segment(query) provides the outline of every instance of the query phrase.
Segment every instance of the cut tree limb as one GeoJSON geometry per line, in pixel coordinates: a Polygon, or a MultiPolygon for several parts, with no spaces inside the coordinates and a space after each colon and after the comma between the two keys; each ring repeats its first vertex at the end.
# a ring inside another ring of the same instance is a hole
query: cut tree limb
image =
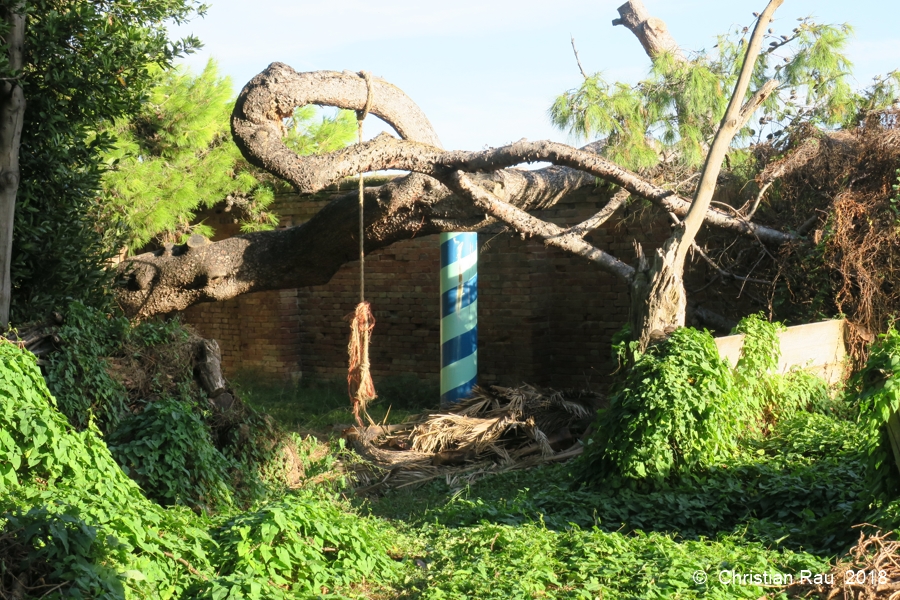
{"type": "Polygon", "coordinates": [[[45,320],[26,324],[3,334],[0,337],[17,344],[39,357],[39,358],[60,346],[61,340],[58,334],[59,327],[63,322],[63,316],[59,313],[53,312],[45,320]]]}
{"type": "Polygon", "coordinates": [[[768,81],[760,88],[753,95],[741,108],[739,114],[739,120],[736,127],[736,131],[740,131],[747,124],[754,114],[771,94],[777,89],[779,82],[773,79],[768,81]]]}
{"type": "Polygon", "coordinates": [[[670,34],[664,21],[651,16],[640,0],[630,0],[617,9],[620,17],[612,21],[613,26],[623,25],[635,35],[643,47],[648,56],[653,59],[665,52],[669,53],[678,61],[685,63],[686,59],[675,40],[670,34]]]}

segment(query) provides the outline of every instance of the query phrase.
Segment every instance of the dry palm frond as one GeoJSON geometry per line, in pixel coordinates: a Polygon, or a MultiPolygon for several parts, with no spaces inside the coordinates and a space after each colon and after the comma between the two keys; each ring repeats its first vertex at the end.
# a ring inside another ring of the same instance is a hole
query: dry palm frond
{"type": "Polygon", "coordinates": [[[423,414],[402,424],[385,427],[374,426],[351,430],[350,441],[365,461],[352,467],[362,488],[367,490],[379,487],[401,487],[444,476],[476,477],[568,458],[582,452],[578,437],[585,431],[602,399],[597,393],[588,392],[543,391],[527,384],[516,388],[494,386],[474,388],[472,397],[444,410],[423,414]]]}
{"type": "MultiPolygon", "coordinates": [[[[787,590],[799,596],[824,599],[859,600],[900,600],[900,541],[892,538],[892,534],[879,532],[868,535],[861,531],[858,543],[833,567],[824,584],[796,583],[787,590]]],[[[861,525],[857,527],[872,527],[867,525],[861,525]]]]}
{"type": "Polygon", "coordinates": [[[488,419],[451,414],[437,415],[413,429],[411,436],[413,451],[429,453],[474,446],[484,447],[492,442],[502,433],[505,417],[488,419]]]}

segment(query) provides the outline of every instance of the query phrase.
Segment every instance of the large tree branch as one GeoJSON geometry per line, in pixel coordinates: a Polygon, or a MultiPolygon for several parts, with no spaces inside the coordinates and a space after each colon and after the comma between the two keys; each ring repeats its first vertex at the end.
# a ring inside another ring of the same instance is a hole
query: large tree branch
{"type": "MultiPolygon", "coordinates": [[[[239,94],[232,116],[232,131],[235,142],[251,163],[293,183],[302,190],[317,186],[314,174],[320,171],[328,172],[331,160],[330,155],[300,157],[284,145],[282,138],[284,134],[283,119],[292,115],[295,108],[309,104],[318,104],[353,110],[361,110],[365,107],[368,93],[365,79],[356,73],[324,71],[299,73],[287,65],[275,62],[252,79],[239,94]],[[313,182],[306,184],[304,178],[313,175],[313,182]]],[[[372,103],[368,111],[391,125],[402,138],[441,148],[441,144],[429,121],[421,110],[402,90],[379,78],[372,77],[372,103]]],[[[344,174],[355,174],[360,171],[351,171],[344,174]]]]}
{"type": "Polygon", "coordinates": [[[477,184],[464,171],[455,171],[446,182],[454,192],[472,199],[476,206],[519,231],[539,236],[548,245],[585,258],[600,265],[603,269],[616,275],[629,284],[634,274],[634,268],[586,242],[579,233],[567,230],[532,216],[526,212],[498,198],[477,184]]]}
{"type": "MultiPolygon", "coordinates": [[[[527,162],[547,161],[581,171],[620,186],[636,196],[646,199],[679,216],[686,216],[692,205],[691,201],[652,183],[592,152],[553,142],[544,141],[534,142],[521,141],[507,146],[476,152],[454,152],[444,153],[443,165],[468,171],[482,171],[506,167],[527,162]]],[[[796,236],[737,218],[707,206],[705,217],[708,223],[767,243],[781,244],[796,240],[796,236]]]]}
{"type": "MultiPolygon", "coordinates": [[[[225,300],[251,292],[326,284],[341,266],[356,259],[358,199],[355,191],[335,199],[302,225],[282,230],[261,232],[233,237],[217,242],[186,244],[136,256],[121,264],[117,293],[119,304],[129,316],[141,318],[184,309],[196,303],[225,300]]],[[[365,252],[372,252],[403,240],[444,231],[476,231],[496,221],[469,200],[454,195],[445,187],[429,177],[414,174],[365,191],[365,252]]],[[[543,209],[552,206],[573,190],[593,183],[593,179],[571,169],[550,167],[539,171],[503,171],[472,176],[476,183],[499,199],[513,203],[524,211],[543,209]]]]}
{"type": "MultiPolygon", "coordinates": [[[[363,144],[318,157],[291,157],[291,166],[281,171],[291,173],[291,181],[304,193],[314,193],[355,173],[388,169],[408,170],[428,175],[442,181],[452,169],[473,172],[495,171],[524,163],[546,161],[591,175],[622,187],[634,195],[651,201],[663,208],[680,216],[685,216],[690,208],[691,201],[652,183],[589,150],[573,148],[567,145],[546,141],[531,142],[521,141],[502,147],[473,152],[461,151],[444,151],[434,147],[398,139],[383,134],[363,144]],[[330,156],[330,161],[320,160],[330,156]]],[[[705,215],[709,223],[768,243],[781,244],[795,240],[794,235],[742,220],[715,209],[708,208],[705,215]]],[[[520,180],[522,171],[507,171],[507,177],[520,180]]]]}
{"type": "MultiPolygon", "coordinates": [[[[286,65],[274,63],[252,80],[241,92],[233,113],[232,126],[236,141],[248,159],[292,183],[302,193],[315,193],[327,186],[357,173],[388,169],[408,170],[440,178],[448,173],[443,167],[468,171],[492,171],[528,162],[546,161],[575,169],[616,184],[681,216],[685,215],[690,205],[689,201],[647,181],[590,151],[551,142],[520,142],[479,152],[443,152],[427,120],[411,100],[397,88],[381,81],[374,91],[372,112],[388,120],[407,140],[401,141],[384,134],[366,143],[324,155],[300,157],[283,144],[281,119],[294,111],[293,103],[315,103],[351,109],[362,108],[366,98],[364,80],[355,74],[323,72],[319,78],[313,73],[298,73],[286,65]],[[326,88],[320,94],[314,86],[321,81],[326,88]]],[[[709,223],[772,243],[784,243],[793,239],[792,235],[748,223],[718,211],[707,210],[709,223]]],[[[751,102],[761,103],[771,90],[765,86],[751,102]]]]}
{"type": "Polygon", "coordinates": [[[745,107],[743,103],[749,85],[765,31],[776,9],[782,4],[784,0],[771,0],[767,6],[759,16],[750,39],[742,67],[727,108],[706,158],[691,208],[684,220],[684,228],[679,237],[676,255],[676,265],[679,269],[701,226],[705,220],[717,183],[723,160],[735,135],[758,106],[775,87],[771,81],[764,85],[745,107]]]}
{"type": "Polygon", "coordinates": [[[566,230],[566,233],[571,233],[583,238],[604,224],[621,206],[625,204],[630,195],[628,191],[624,189],[619,189],[610,199],[608,203],[598,212],[586,220],[566,230]]]}
{"type": "MultiPolygon", "coordinates": [[[[634,269],[586,242],[583,233],[614,212],[624,199],[621,194],[593,218],[568,230],[537,219],[526,213],[554,205],[565,195],[600,178],[620,186],[628,193],[651,200],[676,215],[687,215],[691,202],[651,183],[597,155],[591,148],[577,149],[551,142],[521,142],[480,152],[445,152],[423,114],[400,90],[381,80],[374,80],[372,112],[390,122],[406,141],[384,134],[368,142],[322,156],[299,157],[284,146],[282,121],[298,104],[315,103],[359,110],[367,100],[365,79],[354,73],[298,73],[276,62],[245,86],[234,109],[232,127],[236,140],[248,160],[291,182],[302,192],[315,192],[351,174],[386,169],[403,169],[413,174],[365,192],[365,246],[368,253],[412,236],[457,230],[477,230],[499,219],[523,233],[540,236],[549,244],[586,257],[628,282],[634,269]],[[557,166],[534,171],[504,168],[545,159],[557,166]]],[[[123,264],[119,301],[128,314],[140,317],[183,309],[198,302],[224,300],[249,292],[324,284],[344,263],[355,260],[357,203],[351,194],[331,202],[306,224],[286,230],[245,235],[214,243],[193,243],[135,257],[123,264]]],[[[769,242],[784,243],[794,237],[709,209],[708,222],[769,242]]]]}

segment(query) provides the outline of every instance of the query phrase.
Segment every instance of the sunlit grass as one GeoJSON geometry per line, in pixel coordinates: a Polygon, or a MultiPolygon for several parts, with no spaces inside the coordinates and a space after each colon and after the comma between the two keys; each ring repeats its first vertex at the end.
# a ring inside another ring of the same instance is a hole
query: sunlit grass
{"type": "MultiPolygon", "coordinates": [[[[242,400],[275,418],[286,429],[306,433],[328,434],[355,423],[345,381],[334,379],[330,380],[307,377],[296,385],[274,380],[255,373],[243,372],[234,377],[233,382],[237,388],[242,400]]],[[[376,381],[376,387],[379,397],[368,406],[368,413],[375,423],[400,423],[408,416],[438,407],[439,397],[437,385],[411,376],[395,376],[376,381]]]]}

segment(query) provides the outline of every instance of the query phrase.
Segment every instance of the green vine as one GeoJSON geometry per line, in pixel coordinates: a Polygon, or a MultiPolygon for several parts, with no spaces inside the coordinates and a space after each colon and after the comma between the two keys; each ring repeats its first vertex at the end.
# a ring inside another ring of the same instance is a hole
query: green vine
{"type": "Polygon", "coordinates": [[[892,326],[871,345],[866,365],[848,380],[847,391],[857,396],[859,415],[858,419],[868,443],[869,468],[876,488],[880,493],[893,495],[898,488],[897,469],[900,463],[896,464],[887,430],[890,421],[896,421],[900,405],[900,380],[896,376],[900,370],[900,333],[892,326]]]}
{"type": "MultiPolygon", "coordinates": [[[[663,480],[673,475],[693,472],[732,460],[740,450],[742,441],[765,435],[779,419],[803,410],[826,410],[833,405],[827,383],[806,371],[796,370],[783,375],[775,373],[780,354],[778,333],[783,327],[755,315],[741,321],[735,331],[745,335],[740,358],[734,368],[721,358],[714,340],[708,332],[687,328],[678,329],[666,340],[643,353],[635,353],[633,365],[612,388],[608,408],[599,413],[596,432],[587,442],[584,463],[588,480],[623,477],[633,480],[663,480]]],[[[623,339],[617,348],[620,358],[634,352],[623,339]]]]}

